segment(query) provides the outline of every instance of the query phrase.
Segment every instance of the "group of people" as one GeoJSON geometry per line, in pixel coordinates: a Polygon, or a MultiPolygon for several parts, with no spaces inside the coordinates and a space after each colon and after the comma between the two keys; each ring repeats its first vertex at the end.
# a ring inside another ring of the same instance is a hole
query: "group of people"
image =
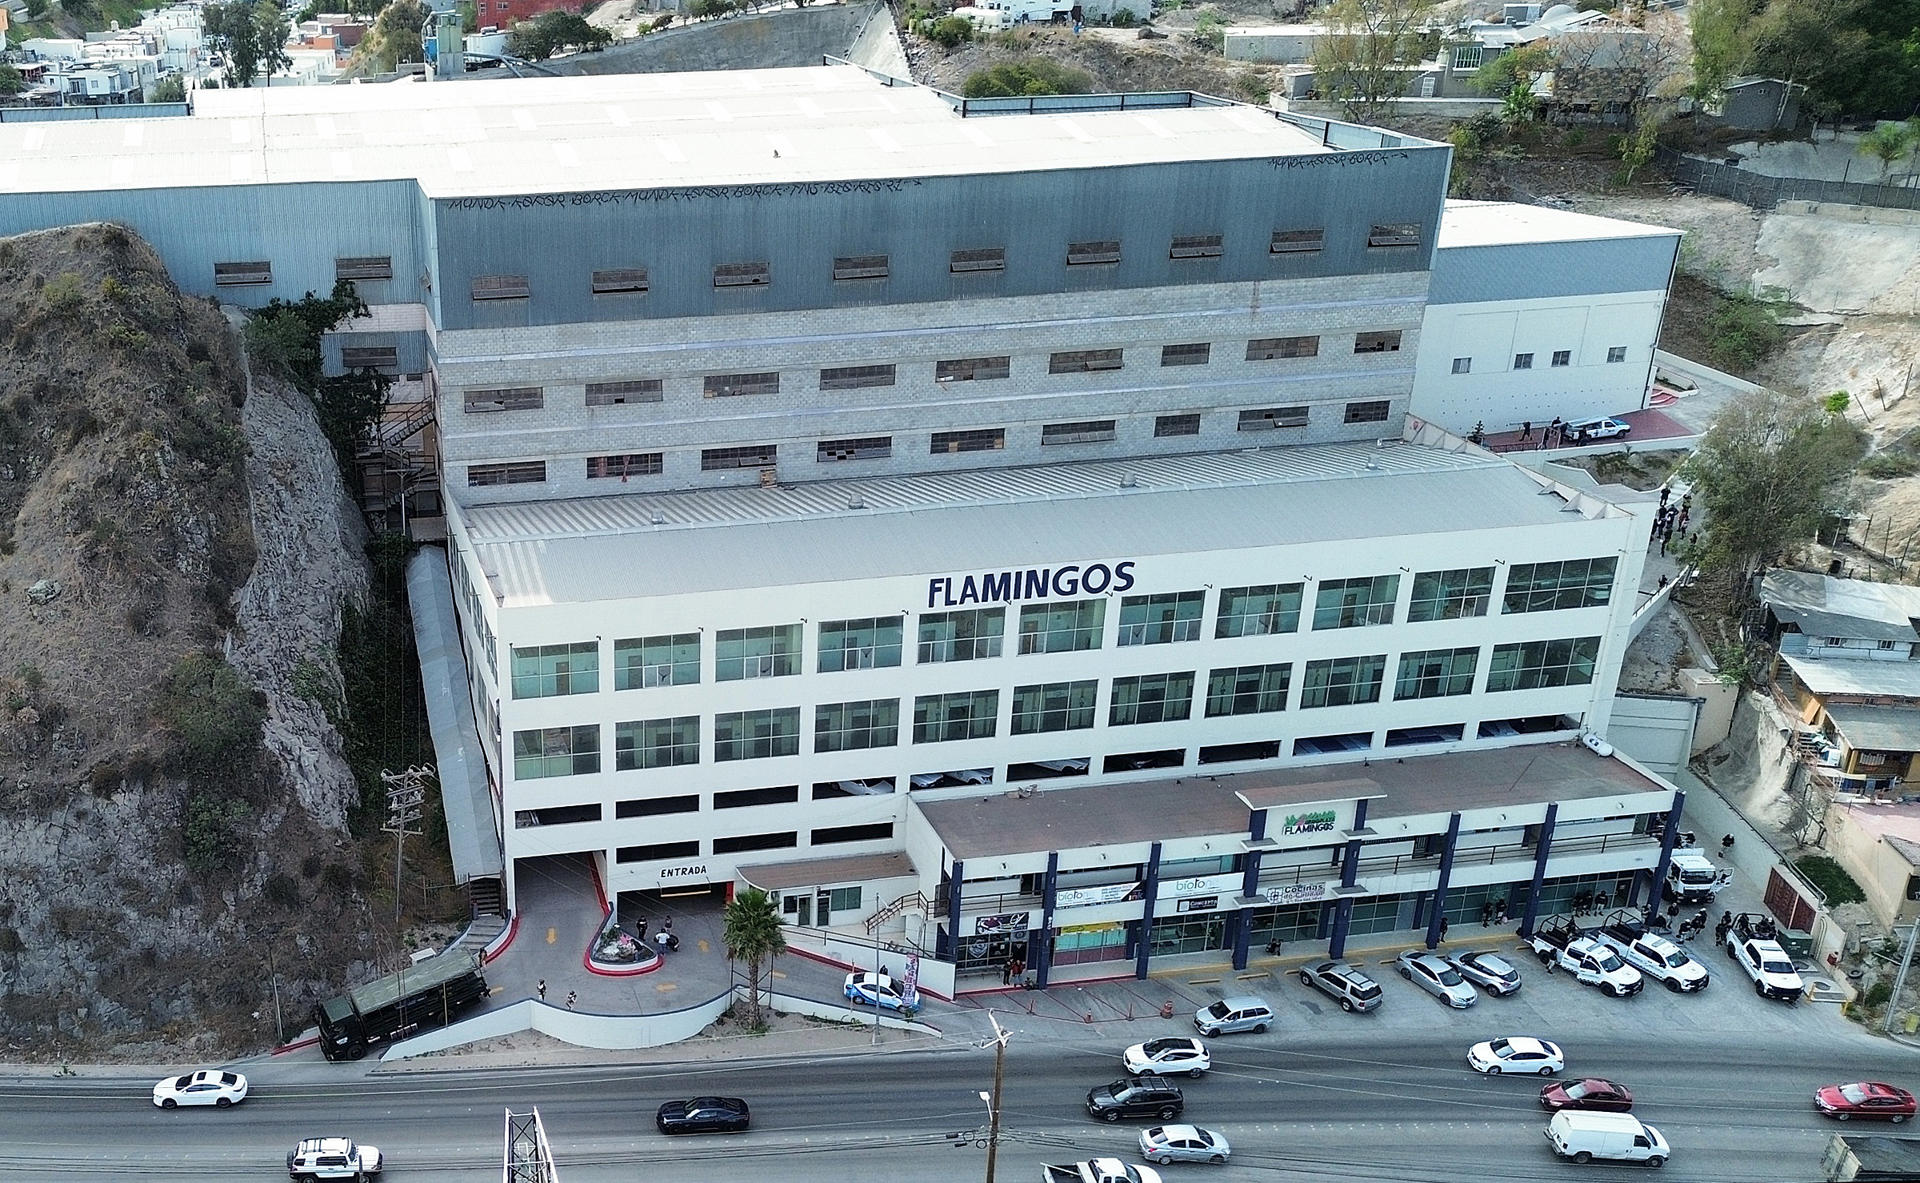
{"type": "MultiPolygon", "coordinates": [[[[1538,447],[1542,449],[1553,447],[1565,442],[1565,425],[1560,417],[1556,416],[1552,421],[1541,430],[1538,447]]],[[[1531,421],[1523,421],[1519,438],[1520,443],[1527,443],[1533,441],[1533,426],[1531,421]]]]}
{"type": "Polygon", "coordinates": [[[1691,493],[1685,493],[1677,503],[1672,501],[1670,488],[1663,485],[1660,490],[1660,498],[1650,544],[1657,542],[1662,556],[1666,555],[1675,535],[1679,534],[1681,541],[1692,541],[1689,532],[1691,493]]]}
{"type": "Polygon", "coordinates": [[[1493,925],[1504,925],[1508,921],[1507,901],[1505,897],[1484,902],[1481,911],[1481,922],[1483,927],[1489,927],[1493,925]]]}
{"type": "Polygon", "coordinates": [[[1003,965],[1003,985],[1023,983],[1026,966],[1024,956],[1017,954],[1008,959],[1003,965]]]}
{"type": "MultiPolygon", "coordinates": [[[[653,943],[662,954],[677,951],[680,943],[677,935],[673,931],[673,923],[671,917],[662,919],[661,928],[652,936],[653,943]]],[[[636,920],[638,939],[644,943],[648,941],[649,921],[643,915],[636,920]]]]}

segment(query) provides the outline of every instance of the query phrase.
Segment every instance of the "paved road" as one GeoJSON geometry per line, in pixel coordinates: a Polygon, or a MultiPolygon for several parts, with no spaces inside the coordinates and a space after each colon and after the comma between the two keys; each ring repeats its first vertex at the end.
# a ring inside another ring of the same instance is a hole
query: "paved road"
{"type": "MultiPolygon", "coordinates": [[[[11,1183],[33,1180],[273,1178],[298,1136],[339,1131],[380,1145],[391,1154],[390,1180],[499,1178],[503,1109],[539,1106],[567,1183],[647,1178],[650,1183],[720,1183],[727,1180],[967,1180],[983,1168],[984,1152],[948,1136],[982,1126],[985,1110],[975,1093],[991,1084],[991,1052],[952,1044],[925,1050],[713,1065],[457,1072],[395,1077],[299,1072],[276,1084],[270,1067],[256,1072],[256,1095],[236,1110],[158,1112],[147,1102],[148,1079],[0,1082],[0,1173],[11,1183]],[[663,1140],[650,1129],[650,1111],[663,1098],[698,1091],[738,1092],[755,1106],[755,1129],[746,1136],[663,1140]]],[[[1449,1181],[1531,1179],[1580,1170],[1554,1161],[1543,1138],[1537,1079],[1479,1078],[1461,1061],[1466,1039],[1504,1030],[1495,1000],[1459,1016],[1435,1008],[1428,1031],[1357,1042],[1364,1016],[1216,1041],[1214,1073],[1187,1083],[1189,1118],[1227,1131],[1237,1151],[1229,1172],[1174,1167],[1173,1177],[1449,1181]]],[[[1830,1126],[1809,1111],[1810,1090],[1841,1078],[1884,1077],[1915,1083],[1920,1065],[1905,1047],[1829,1028],[1819,1040],[1730,1048],[1720,1036],[1560,1032],[1576,1074],[1610,1075],[1635,1087],[1643,1117],[1664,1129],[1676,1151],[1662,1178],[1730,1183],[1814,1179],[1830,1126]]],[[[1010,1180],[1030,1179],[1036,1163],[1128,1151],[1140,1123],[1102,1126],[1080,1108],[1087,1086],[1117,1077],[1117,1042],[1090,1036],[1087,1041],[1031,1041],[1009,1052],[1001,1172],[1010,1180]]],[[[1642,1178],[1641,1170],[1595,1166],[1569,1179],[1642,1178]]]]}

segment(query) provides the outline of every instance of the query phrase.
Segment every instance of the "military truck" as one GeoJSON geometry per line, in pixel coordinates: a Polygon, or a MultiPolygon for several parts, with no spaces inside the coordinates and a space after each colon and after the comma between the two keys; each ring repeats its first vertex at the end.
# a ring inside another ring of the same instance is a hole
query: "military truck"
{"type": "Polygon", "coordinates": [[[444,952],[395,974],[361,986],[316,1006],[313,1017],[320,1031],[320,1047],[326,1058],[333,1061],[358,1060],[371,1046],[413,1032],[443,1026],[488,995],[481,956],[471,952],[444,952]]]}

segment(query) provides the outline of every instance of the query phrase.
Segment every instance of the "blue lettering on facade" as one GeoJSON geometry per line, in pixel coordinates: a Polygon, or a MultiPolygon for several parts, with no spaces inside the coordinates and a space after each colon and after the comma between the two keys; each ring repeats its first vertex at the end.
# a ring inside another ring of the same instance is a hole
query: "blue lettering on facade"
{"type": "Polygon", "coordinates": [[[1126,560],[1113,563],[1076,564],[929,578],[926,608],[951,608],[976,604],[1013,603],[1019,601],[1127,591],[1135,586],[1136,561],[1126,560]]]}

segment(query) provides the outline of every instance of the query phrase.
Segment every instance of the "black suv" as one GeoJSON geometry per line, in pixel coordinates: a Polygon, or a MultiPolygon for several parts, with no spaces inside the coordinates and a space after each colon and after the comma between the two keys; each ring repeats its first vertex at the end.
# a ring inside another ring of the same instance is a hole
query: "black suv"
{"type": "Polygon", "coordinates": [[[1124,1117],[1143,1117],[1172,1122],[1183,1112],[1184,1100],[1182,1092],[1162,1075],[1146,1074],[1130,1080],[1121,1080],[1089,1090],[1086,1105],[1090,1114],[1108,1122],[1114,1122],[1124,1117]]]}

